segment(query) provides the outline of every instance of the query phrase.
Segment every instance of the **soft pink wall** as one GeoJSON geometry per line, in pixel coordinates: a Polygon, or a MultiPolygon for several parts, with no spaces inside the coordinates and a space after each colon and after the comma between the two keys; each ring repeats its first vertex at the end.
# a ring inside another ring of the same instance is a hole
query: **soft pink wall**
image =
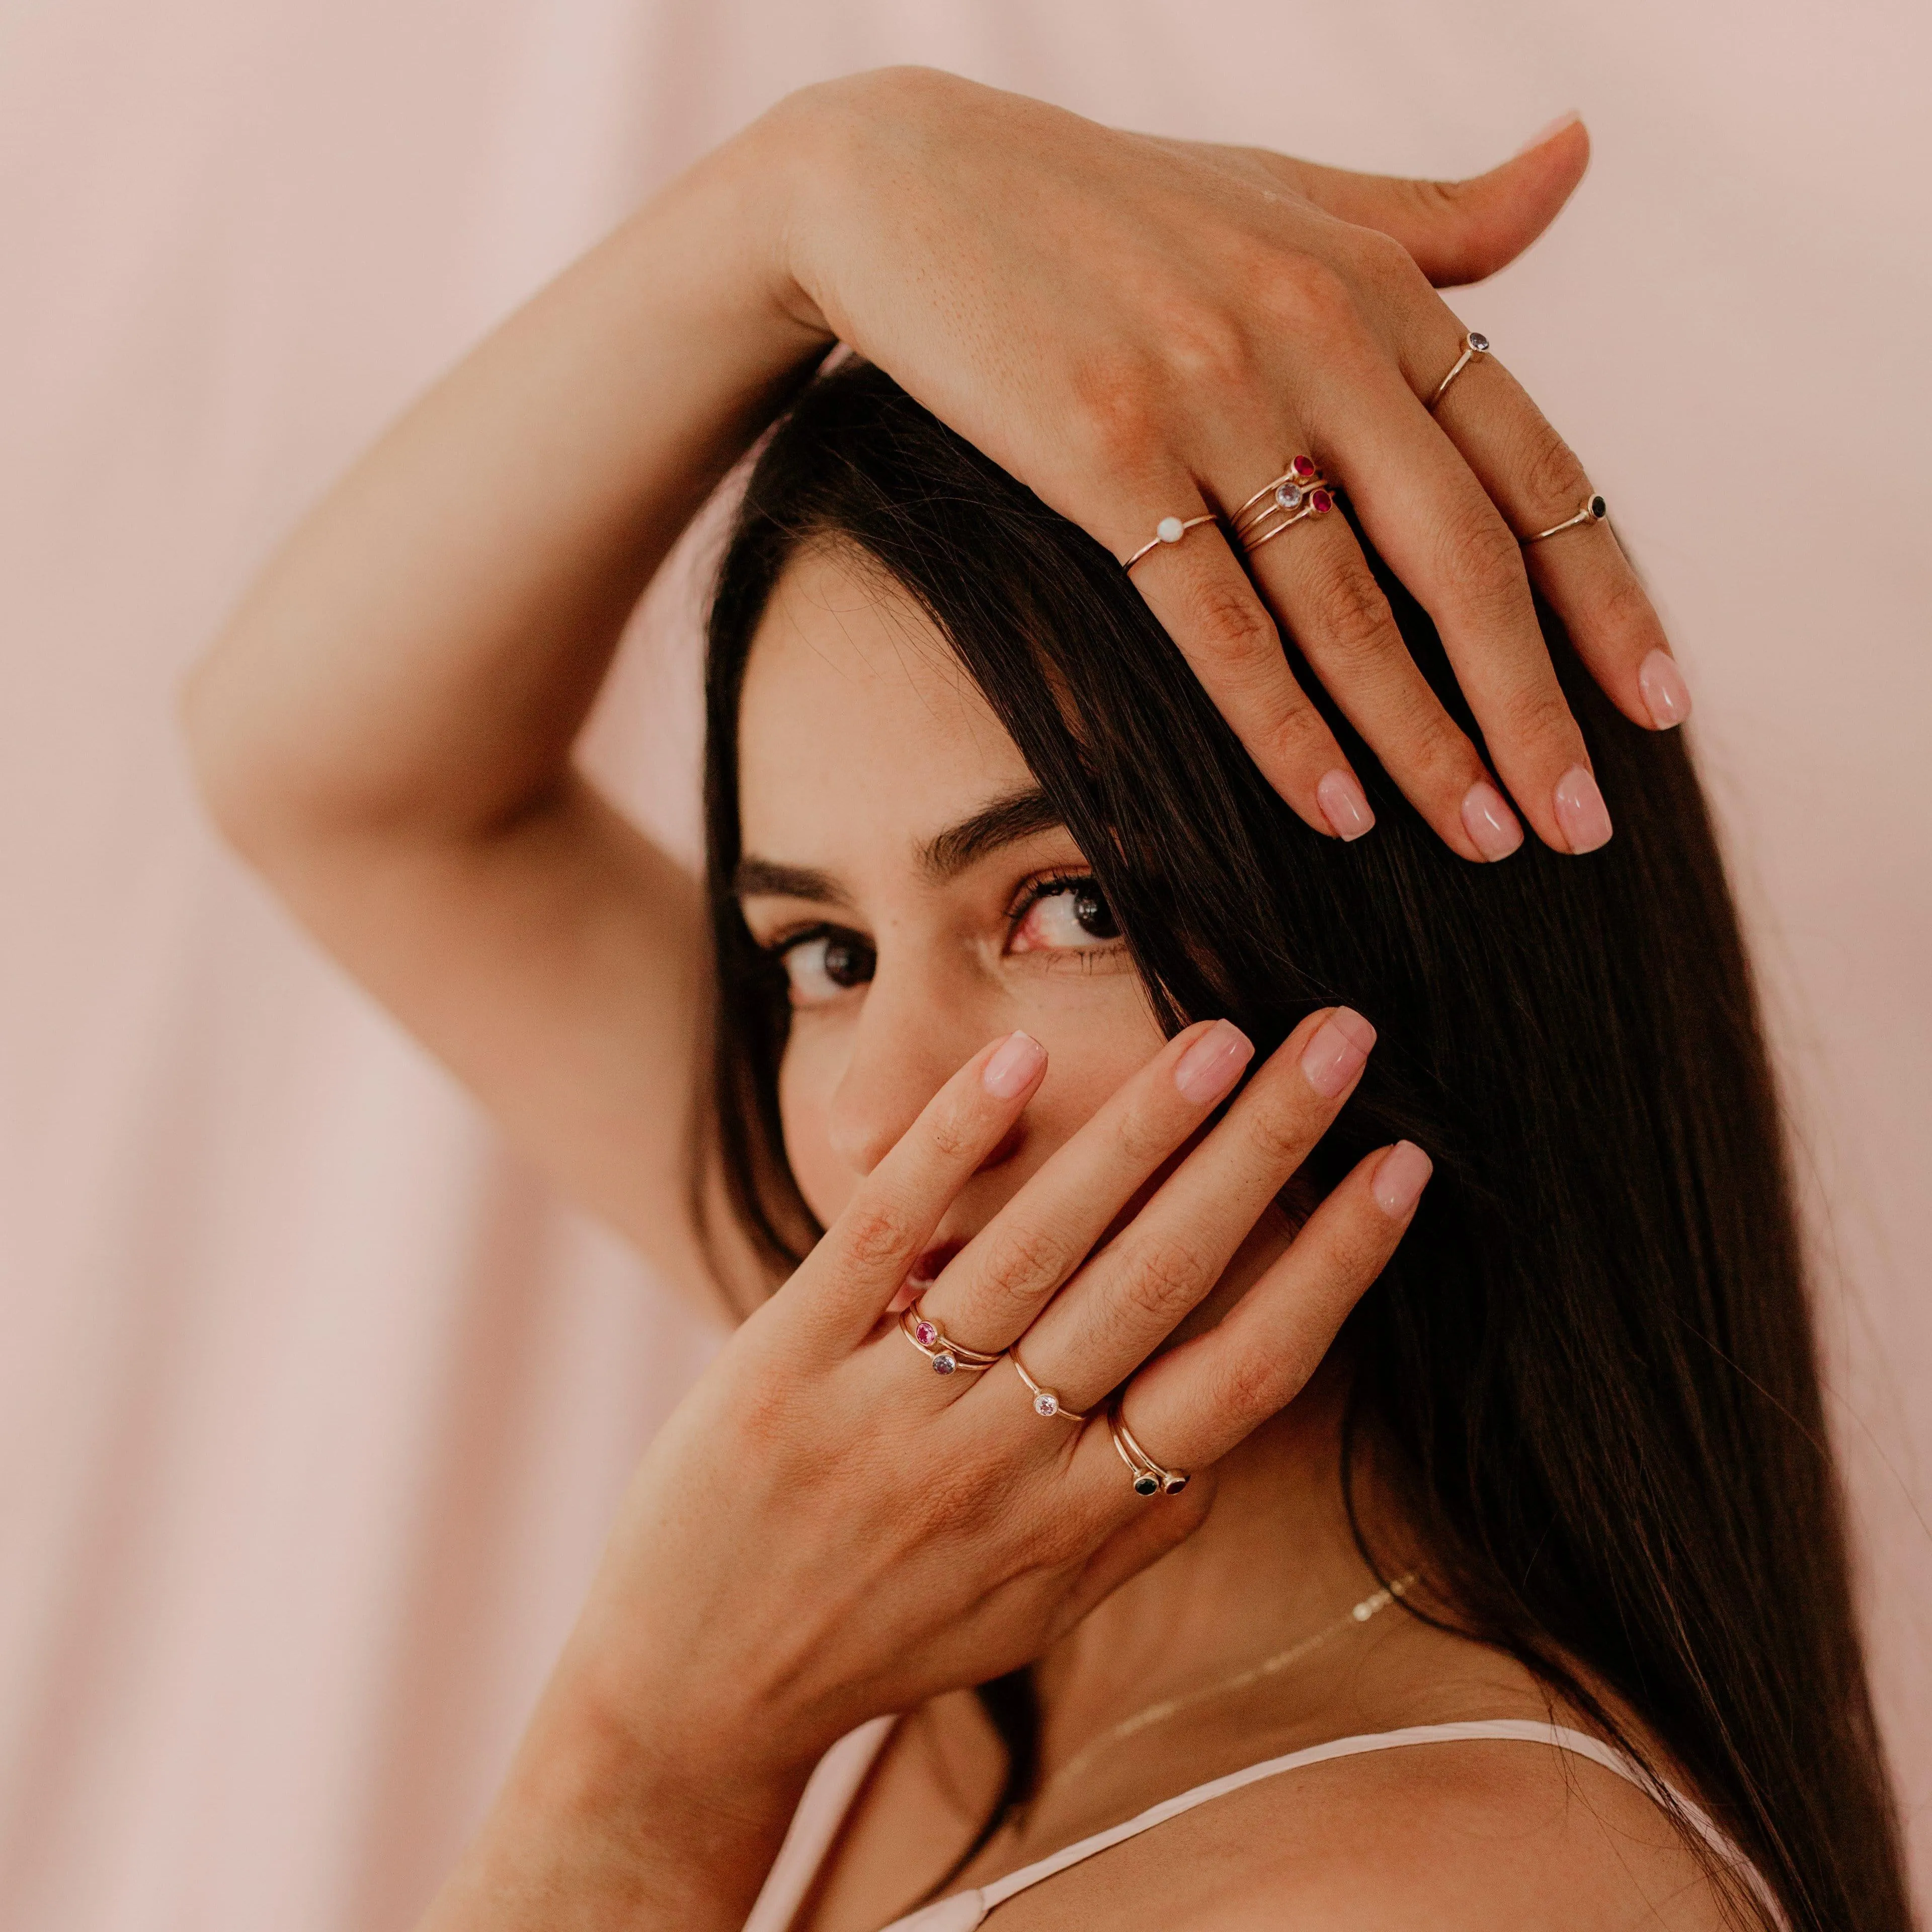
{"type": "MultiPolygon", "coordinates": [[[[1462,301],[1591,462],[1658,587],[1700,698],[1699,737],[1753,910],[1830,1250],[1834,1400],[1870,1556],[1876,1656],[1922,1875],[1931,1880],[1932,1324],[1918,1246],[1932,1087],[1932,787],[1928,787],[1928,161],[1918,88],[1932,47],[1922,8],[1543,0],[1153,5],[1144,1],[332,0],[326,5],[19,0],[0,19],[0,1925],[22,1932],[377,1932],[405,1925],[479,1805],[574,1601],[626,1466],[710,1344],[615,1244],[549,1200],[448,1082],[290,930],[198,821],[168,718],[170,686],[278,531],[412,388],[656,180],[794,84],[886,59],[923,58],[1142,127],[1272,143],[1340,161],[1442,173],[1474,169],[1570,105],[1588,115],[1599,158],[1561,230],[1495,286],[1462,301]]],[[[673,836],[690,837],[689,598],[674,585],[602,727],[605,762],[673,836]]]]}

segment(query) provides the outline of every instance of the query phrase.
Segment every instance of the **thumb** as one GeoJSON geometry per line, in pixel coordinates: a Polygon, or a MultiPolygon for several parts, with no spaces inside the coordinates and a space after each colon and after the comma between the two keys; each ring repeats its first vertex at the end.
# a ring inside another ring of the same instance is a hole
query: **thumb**
{"type": "Polygon", "coordinates": [[[1588,167],[1590,137],[1574,113],[1565,116],[1510,160],[1481,175],[1462,182],[1443,182],[1358,173],[1298,162],[1298,186],[1316,206],[1341,220],[1384,232],[1404,245],[1431,282],[1439,286],[1464,284],[1484,279],[1516,258],[1545,230],[1567,201],[1588,167]]]}

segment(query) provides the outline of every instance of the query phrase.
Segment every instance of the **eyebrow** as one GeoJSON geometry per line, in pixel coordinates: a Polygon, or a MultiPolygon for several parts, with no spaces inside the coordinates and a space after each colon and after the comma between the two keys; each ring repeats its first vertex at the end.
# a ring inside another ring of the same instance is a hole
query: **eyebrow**
{"type": "MultiPolygon", "coordinates": [[[[921,844],[916,855],[920,870],[936,883],[950,880],[988,854],[1040,832],[1062,827],[1064,816],[1042,789],[1030,786],[1000,797],[921,844]]],[[[816,868],[794,866],[748,854],[735,867],[733,890],[740,898],[764,896],[791,898],[839,907],[850,907],[850,895],[831,874],[816,868]]]]}

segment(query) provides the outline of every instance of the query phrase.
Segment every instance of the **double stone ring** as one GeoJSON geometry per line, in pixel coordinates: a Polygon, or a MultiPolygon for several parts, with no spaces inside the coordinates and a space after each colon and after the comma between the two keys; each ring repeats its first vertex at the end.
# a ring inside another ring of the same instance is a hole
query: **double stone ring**
{"type": "Polygon", "coordinates": [[[946,1377],[958,1372],[982,1372],[994,1366],[1002,1358],[1000,1353],[990,1354],[968,1348],[952,1340],[923,1314],[916,1300],[899,1315],[899,1326],[908,1340],[927,1358],[934,1373],[946,1377]]]}
{"type": "Polygon", "coordinates": [[[1157,1493],[1176,1494],[1185,1488],[1190,1478],[1187,1472],[1164,1467],[1149,1456],[1126,1425],[1120,1402],[1118,1397],[1109,1411],[1109,1428],[1114,1446],[1130,1474],[1132,1490],[1136,1495],[1148,1498],[1157,1493]]]}

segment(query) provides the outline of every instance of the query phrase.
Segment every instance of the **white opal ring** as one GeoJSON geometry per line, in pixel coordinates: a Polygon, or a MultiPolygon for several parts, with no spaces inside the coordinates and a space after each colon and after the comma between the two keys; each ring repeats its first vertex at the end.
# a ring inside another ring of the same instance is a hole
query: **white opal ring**
{"type": "Polygon", "coordinates": [[[1138,562],[1161,545],[1179,544],[1190,530],[1216,520],[1213,514],[1204,514],[1187,520],[1172,516],[1163,518],[1157,525],[1155,536],[1122,562],[1123,568],[1130,572],[1138,562]]]}

